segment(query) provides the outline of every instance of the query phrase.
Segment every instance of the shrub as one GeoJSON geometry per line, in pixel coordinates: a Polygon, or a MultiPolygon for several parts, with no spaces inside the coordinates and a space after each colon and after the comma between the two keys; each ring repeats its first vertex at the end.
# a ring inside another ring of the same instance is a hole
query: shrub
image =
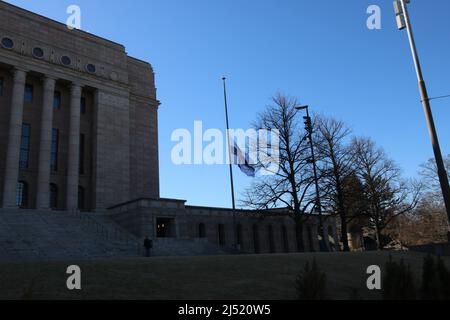
{"type": "Polygon", "coordinates": [[[439,295],[438,289],[439,285],[437,282],[438,278],[436,275],[436,267],[434,259],[431,255],[427,255],[424,259],[422,271],[422,282],[420,292],[421,299],[426,300],[436,300],[439,295]]]}
{"type": "Polygon", "coordinates": [[[384,300],[412,300],[416,299],[416,289],[414,283],[414,277],[410,269],[410,265],[406,266],[402,258],[399,263],[392,260],[391,256],[389,260],[386,264],[385,269],[385,276],[383,280],[383,296],[384,300]]]}
{"type": "Polygon", "coordinates": [[[299,300],[324,300],[326,297],[326,274],[320,271],[315,260],[313,260],[312,265],[307,261],[303,269],[298,276],[296,280],[296,285],[298,297],[299,300]]]}
{"type": "Polygon", "coordinates": [[[450,299],[450,273],[445,265],[444,261],[439,257],[436,262],[432,255],[427,255],[424,259],[421,288],[420,292],[422,300],[446,300],[450,299]]]}

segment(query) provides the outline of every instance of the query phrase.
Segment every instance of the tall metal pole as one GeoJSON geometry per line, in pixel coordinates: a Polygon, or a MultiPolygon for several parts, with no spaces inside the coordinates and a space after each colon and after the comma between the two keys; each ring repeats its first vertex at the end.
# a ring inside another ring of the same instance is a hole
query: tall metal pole
{"type": "MultiPolygon", "coordinates": [[[[408,12],[408,9],[405,0],[400,0],[403,11],[411,49],[414,63],[418,80],[423,107],[425,112],[426,120],[430,136],[437,166],[439,179],[449,222],[450,222],[450,193],[448,177],[445,167],[434,122],[427,90],[423,76],[419,58],[417,51],[412,28],[408,12]]],[[[449,233],[449,239],[450,237],[450,231],[449,233]]]]}
{"type": "Polygon", "coordinates": [[[229,163],[229,168],[230,180],[232,200],[233,220],[233,235],[234,241],[233,245],[236,250],[238,250],[236,223],[236,209],[235,200],[234,185],[233,170],[233,166],[231,144],[229,133],[230,128],[229,124],[228,107],[227,90],[226,85],[226,79],[224,76],[222,79],[223,83],[224,95],[224,100],[226,120],[227,138],[228,145],[229,163]]]}
{"type": "Polygon", "coordinates": [[[322,209],[320,193],[318,178],[314,147],[313,138],[313,130],[311,118],[309,112],[309,106],[306,106],[307,123],[311,152],[313,168],[314,177],[316,193],[316,206],[318,211],[319,217],[319,233],[322,238],[319,243],[321,251],[329,251],[326,245],[325,236],[323,225],[322,209]]]}

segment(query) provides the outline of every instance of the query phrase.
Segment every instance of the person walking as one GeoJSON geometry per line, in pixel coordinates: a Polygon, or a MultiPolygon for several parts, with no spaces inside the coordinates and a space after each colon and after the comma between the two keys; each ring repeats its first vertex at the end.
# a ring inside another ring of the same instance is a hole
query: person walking
{"type": "Polygon", "coordinates": [[[149,239],[147,235],[146,238],[144,240],[144,246],[146,254],[146,257],[150,257],[151,253],[151,250],[153,246],[152,244],[152,240],[149,239]]]}

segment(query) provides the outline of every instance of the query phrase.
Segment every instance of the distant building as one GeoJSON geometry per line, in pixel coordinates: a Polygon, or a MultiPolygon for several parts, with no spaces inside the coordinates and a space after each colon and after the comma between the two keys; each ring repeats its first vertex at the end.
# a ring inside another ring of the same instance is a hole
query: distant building
{"type": "MultiPolygon", "coordinates": [[[[155,240],[166,238],[204,241],[227,249],[237,241],[244,252],[292,252],[298,250],[294,221],[286,215],[265,214],[239,210],[233,219],[232,210],[184,206],[184,201],[160,199],[158,157],[158,125],[157,114],[160,103],[157,99],[152,65],[127,55],[124,46],[79,30],[70,30],[62,24],[0,1],[0,203],[3,210],[54,210],[68,213],[80,210],[92,214],[108,215],[140,239],[148,235],[155,240]]],[[[308,250],[317,250],[317,219],[311,218],[302,233],[308,250]]],[[[325,229],[335,238],[334,221],[329,218],[325,229]]]]}

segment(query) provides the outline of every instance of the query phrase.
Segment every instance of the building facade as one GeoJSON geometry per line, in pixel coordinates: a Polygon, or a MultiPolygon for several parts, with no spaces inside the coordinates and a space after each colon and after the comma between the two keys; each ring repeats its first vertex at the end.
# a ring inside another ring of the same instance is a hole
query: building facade
{"type": "MultiPolygon", "coordinates": [[[[288,209],[280,209],[259,211],[251,210],[235,210],[224,208],[217,208],[193,206],[188,206],[184,200],[164,199],[140,199],[120,204],[110,208],[108,213],[112,219],[132,233],[141,238],[147,237],[156,240],[156,245],[173,240],[189,242],[194,240],[201,243],[212,244],[226,251],[228,250],[235,251],[236,246],[240,252],[247,253],[265,254],[276,253],[311,252],[320,251],[319,240],[319,220],[317,215],[311,215],[299,228],[288,209]]],[[[335,219],[325,214],[322,220],[326,246],[331,251],[338,251],[339,247],[335,219]]]]}
{"type": "MultiPolygon", "coordinates": [[[[153,70],[150,64],[128,56],[123,46],[79,30],[69,30],[65,25],[0,1],[0,205],[3,210],[18,209],[53,210],[62,213],[83,211],[107,216],[140,240],[147,236],[159,243],[172,239],[209,244],[225,249],[239,249],[244,252],[259,253],[318,251],[318,218],[313,216],[305,222],[300,230],[288,212],[262,212],[186,206],[184,201],[160,198],[159,187],[157,97],[153,70]]],[[[336,250],[336,228],[332,217],[324,220],[324,227],[327,233],[326,242],[336,250]]]]}
{"type": "Polygon", "coordinates": [[[153,71],[151,65],[128,56],[123,46],[78,30],[70,30],[64,25],[0,1],[0,155],[0,184],[1,206],[5,208],[16,207],[46,209],[100,211],[118,203],[143,197],[159,198],[157,109],[160,104],[157,100],[153,71]]]}

